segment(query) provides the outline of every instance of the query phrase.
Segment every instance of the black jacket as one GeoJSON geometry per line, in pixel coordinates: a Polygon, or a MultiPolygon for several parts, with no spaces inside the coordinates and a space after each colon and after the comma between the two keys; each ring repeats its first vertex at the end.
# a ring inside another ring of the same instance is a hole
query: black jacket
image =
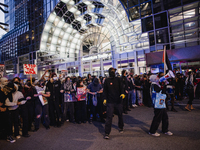
{"type": "Polygon", "coordinates": [[[124,91],[122,86],[121,79],[117,77],[113,77],[115,78],[107,78],[104,83],[104,87],[103,94],[105,100],[106,98],[108,104],[109,103],[121,103],[122,101],[122,99],[120,97],[121,94],[124,94],[124,91]]]}
{"type": "Polygon", "coordinates": [[[128,91],[128,81],[126,76],[122,76],[121,78],[122,86],[123,89],[125,94],[125,91],[128,91]]]}

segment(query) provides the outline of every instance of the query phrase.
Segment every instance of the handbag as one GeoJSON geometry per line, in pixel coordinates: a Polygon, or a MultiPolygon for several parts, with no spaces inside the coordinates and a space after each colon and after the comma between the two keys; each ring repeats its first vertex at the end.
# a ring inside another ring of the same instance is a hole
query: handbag
{"type": "Polygon", "coordinates": [[[165,99],[166,101],[166,94],[164,94],[160,93],[163,92],[161,91],[158,93],[156,93],[156,97],[154,105],[154,108],[158,109],[162,109],[166,108],[165,99]]]}
{"type": "Polygon", "coordinates": [[[92,99],[94,107],[95,106],[97,106],[97,95],[93,95],[92,99]]]}
{"type": "Polygon", "coordinates": [[[159,109],[167,108],[166,107],[165,101],[166,97],[166,94],[162,94],[162,91],[161,91],[158,93],[156,93],[156,90],[155,92],[153,88],[152,95],[152,101],[154,108],[159,109]]]}

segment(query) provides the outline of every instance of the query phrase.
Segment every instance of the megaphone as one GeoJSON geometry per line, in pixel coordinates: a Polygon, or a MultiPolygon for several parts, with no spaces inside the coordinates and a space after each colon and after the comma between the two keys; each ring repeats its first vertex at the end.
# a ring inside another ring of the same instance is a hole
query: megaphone
{"type": "Polygon", "coordinates": [[[169,70],[169,72],[164,76],[160,78],[160,82],[162,82],[168,79],[169,78],[175,78],[175,76],[171,70],[169,70]]]}

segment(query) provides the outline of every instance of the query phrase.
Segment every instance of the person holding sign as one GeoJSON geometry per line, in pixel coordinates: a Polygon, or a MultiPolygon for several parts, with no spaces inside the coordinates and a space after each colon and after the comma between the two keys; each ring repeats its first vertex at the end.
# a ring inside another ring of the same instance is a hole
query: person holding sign
{"type": "Polygon", "coordinates": [[[150,76],[151,86],[152,101],[154,105],[154,116],[149,132],[150,135],[155,136],[160,136],[160,134],[156,132],[158,128],[161,121],[162,121],[162,132],[167,135],[173,135],[173,133],[168,130],[168,126],[169,124],[167,112],[165,104],[166,95],[162,99],[162,96],[165,95],[161,93],[165,93],[165,90],[161,91],[160,78],[164,76],[163,73],[159,73],[157,77],[157,75],[152,75],[150,76]],[[153,94],[155,94],[155,99],[153,95],[153,94]],[[161,97],[158,96],[159,94],[161,97]]]}
{"type": "Polygon", "coordinates": [[[115,109],[117,110],[117,114],[119,119],[118,120],[119,133],[123,133],[123,125],[124,127],[123,118],[123,114],[122,116],[123,110],[123,99],[125,98],[124,91],[125,91],[123,88],[121,79],[117,77],[115,77],[115,73],[116,69],[112,68],[109,68],[109,78],[108,78],[105,80],[103,92],[104,96],[104,104],[108,105],[107,106],[107,112],[106,110],[107,116],[105,126],[105,134],[104,138],[107,139],[109,139],[109,135],[111,131],[112,121],[114,110],[115,109]]]}
{"type": "Polygon", "coordinates": [[[35,101],[36,109],[36,113],[35,126],[35,130],[33,131],[37,131],[39,128],[40,123],[41,119],[41,115],[45,116],[44,117],[44,125],[46,129],[47,129],[51,128],[49,126],[50,120],[49,122],[48,109],[48,104],[47,97],[50,97],[50,93],[47,89],[46,91],[46,85],[45,87],[44,82],[43,80],[39,80],[35,87],[34,92],[35,101]]]}
{"type": "Polygon", "coordinates": [[[76,91],[77,91],[76,93],[77,97],[76,112],[76,119],[79,125],[80,123],[81,125],[81,122],[85,123],[87,118],[86,117],[86,85],[85,87],[82,80],[79,80],[76,87],[77,87],[76,91]]]}
{"type": "Polygon", "coordinates": [[[70,77],[68,77],[64,80],[66,81],[61,85],[61,91],[59,92],[64,93],[64,108],[63,112],[62,121],[60,122],[64,123],[65,119],[66,121],[67,115],[66,117],[67,113],[68,108],[69,109],[70,115],[69,121],[72,122],[74,122],[74,100],[71,92],[73,91],[72,86],[72,84],[70,80],[70,77]]]}

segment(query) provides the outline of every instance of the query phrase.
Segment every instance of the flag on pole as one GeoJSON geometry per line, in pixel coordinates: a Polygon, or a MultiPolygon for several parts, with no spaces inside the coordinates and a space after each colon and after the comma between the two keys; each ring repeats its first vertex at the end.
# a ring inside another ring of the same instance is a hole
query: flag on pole
{"type": "Polygon", "coordinates": [[[166,46],[164,46],[163,56],[162,61],[164,64],[164,74],[166,74],[166,70],[172,70],[172,67],[170,61],[169,62],[168,56],[166,50],[166,46]]]}

